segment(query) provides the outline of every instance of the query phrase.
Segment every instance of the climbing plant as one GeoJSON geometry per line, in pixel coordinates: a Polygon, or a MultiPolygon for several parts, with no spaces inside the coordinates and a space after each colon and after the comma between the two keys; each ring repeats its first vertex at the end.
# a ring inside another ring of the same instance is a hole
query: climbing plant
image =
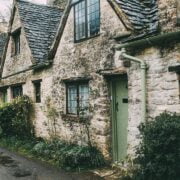
{"type": "Polygon", "coordinates": [[[52,140],[53,139],[57,137],[57,123],[58,113],[56,109],[51,101],[52,101],[50,97],[47,97],[46,101],[45,102],[45,107],[44,112],[45,110],[48,120],[48,124],[47,124],[49,132],[49,134],[52,140]]]}

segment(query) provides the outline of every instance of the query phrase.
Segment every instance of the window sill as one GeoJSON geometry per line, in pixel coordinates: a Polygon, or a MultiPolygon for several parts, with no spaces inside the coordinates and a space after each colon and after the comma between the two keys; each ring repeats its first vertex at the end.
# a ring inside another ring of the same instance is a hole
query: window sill
{"type": "Polygon", "coordinates": [[[61,114],[62,120],[69,122],[85,123],[89,122],[90,116],[81,116],[69,114],[61,114]]]}
{"type": "Polygon", "coordinates": [[[80,40],[74,40],[75,45],[76,44],[89,40],[100,36],[100,33],[99,33],[95,35],[90,37],[84,38],[80,40]]]}

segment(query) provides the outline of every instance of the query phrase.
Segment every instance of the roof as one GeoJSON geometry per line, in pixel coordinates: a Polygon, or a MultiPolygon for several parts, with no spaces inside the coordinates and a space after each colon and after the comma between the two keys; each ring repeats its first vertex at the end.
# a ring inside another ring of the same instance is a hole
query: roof
{"type": "Polygon", "coordinates": [[[132,24],[136,35],[138,34],[142,34],[139,36],[142,37],[148,34],[152,34],[158,31],[158,20],[159,22],[158,13],[158,5],[156,0],[115,0],[115,1],[117,4],[122,10],[125,13],[129,20],[132,24]]]}
{"type": "Polygon", "coordinates": [[[0,57],[2,57],[3,53],[7,40],[7,34],[6,33],[2,33],[1,35],[0,33],[0,57]]]}
{"type": "Polygon", "coordinates": [[[18,0],[17,5],[19,12],[21,21],[23,25],[28,42],[33,56],[36,63],[42,63],[48,59],[48,54],[56,34],[63,14],[63,10],[56,7],[47,6],[43,5],[39,5],[28,2],[22,0],[18,0]]]}

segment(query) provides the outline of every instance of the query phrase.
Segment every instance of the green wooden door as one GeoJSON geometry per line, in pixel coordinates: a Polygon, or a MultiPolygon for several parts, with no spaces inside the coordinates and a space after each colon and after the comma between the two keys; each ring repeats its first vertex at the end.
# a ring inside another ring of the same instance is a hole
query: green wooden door
{"type": "Polygon", "coordinates": [[[114,162],[119,162],[123,160],[126,157],[127,153],[127,137],[128,117],[128,99],[127,76],[121,76],[117,78],[116,78],[111,81],[112,99],[112,120],[113,144],[113,158],[114,162]]]}

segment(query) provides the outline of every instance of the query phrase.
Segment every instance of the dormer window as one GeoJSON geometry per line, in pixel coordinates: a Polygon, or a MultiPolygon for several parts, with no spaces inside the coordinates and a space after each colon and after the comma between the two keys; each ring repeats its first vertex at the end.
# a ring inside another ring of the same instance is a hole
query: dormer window
{"type": "Polygon", "coordinates": [[[16,56],[16,55],[20,54],[20,36],[21,32],[22,31],[18,30],[12,33],[12,56],[16,56]]]}
{"type": "Polygon", "coordinates": [[[82,0],[80,1],[74,5],[74,15],[75,21],[74,19],[75,26],[75,30],[74,28],[75,34],[75,42],[92,37],[97,35],[98,33],[99,35],[100,27],[100,4],[99,0],[82,0]]]}

